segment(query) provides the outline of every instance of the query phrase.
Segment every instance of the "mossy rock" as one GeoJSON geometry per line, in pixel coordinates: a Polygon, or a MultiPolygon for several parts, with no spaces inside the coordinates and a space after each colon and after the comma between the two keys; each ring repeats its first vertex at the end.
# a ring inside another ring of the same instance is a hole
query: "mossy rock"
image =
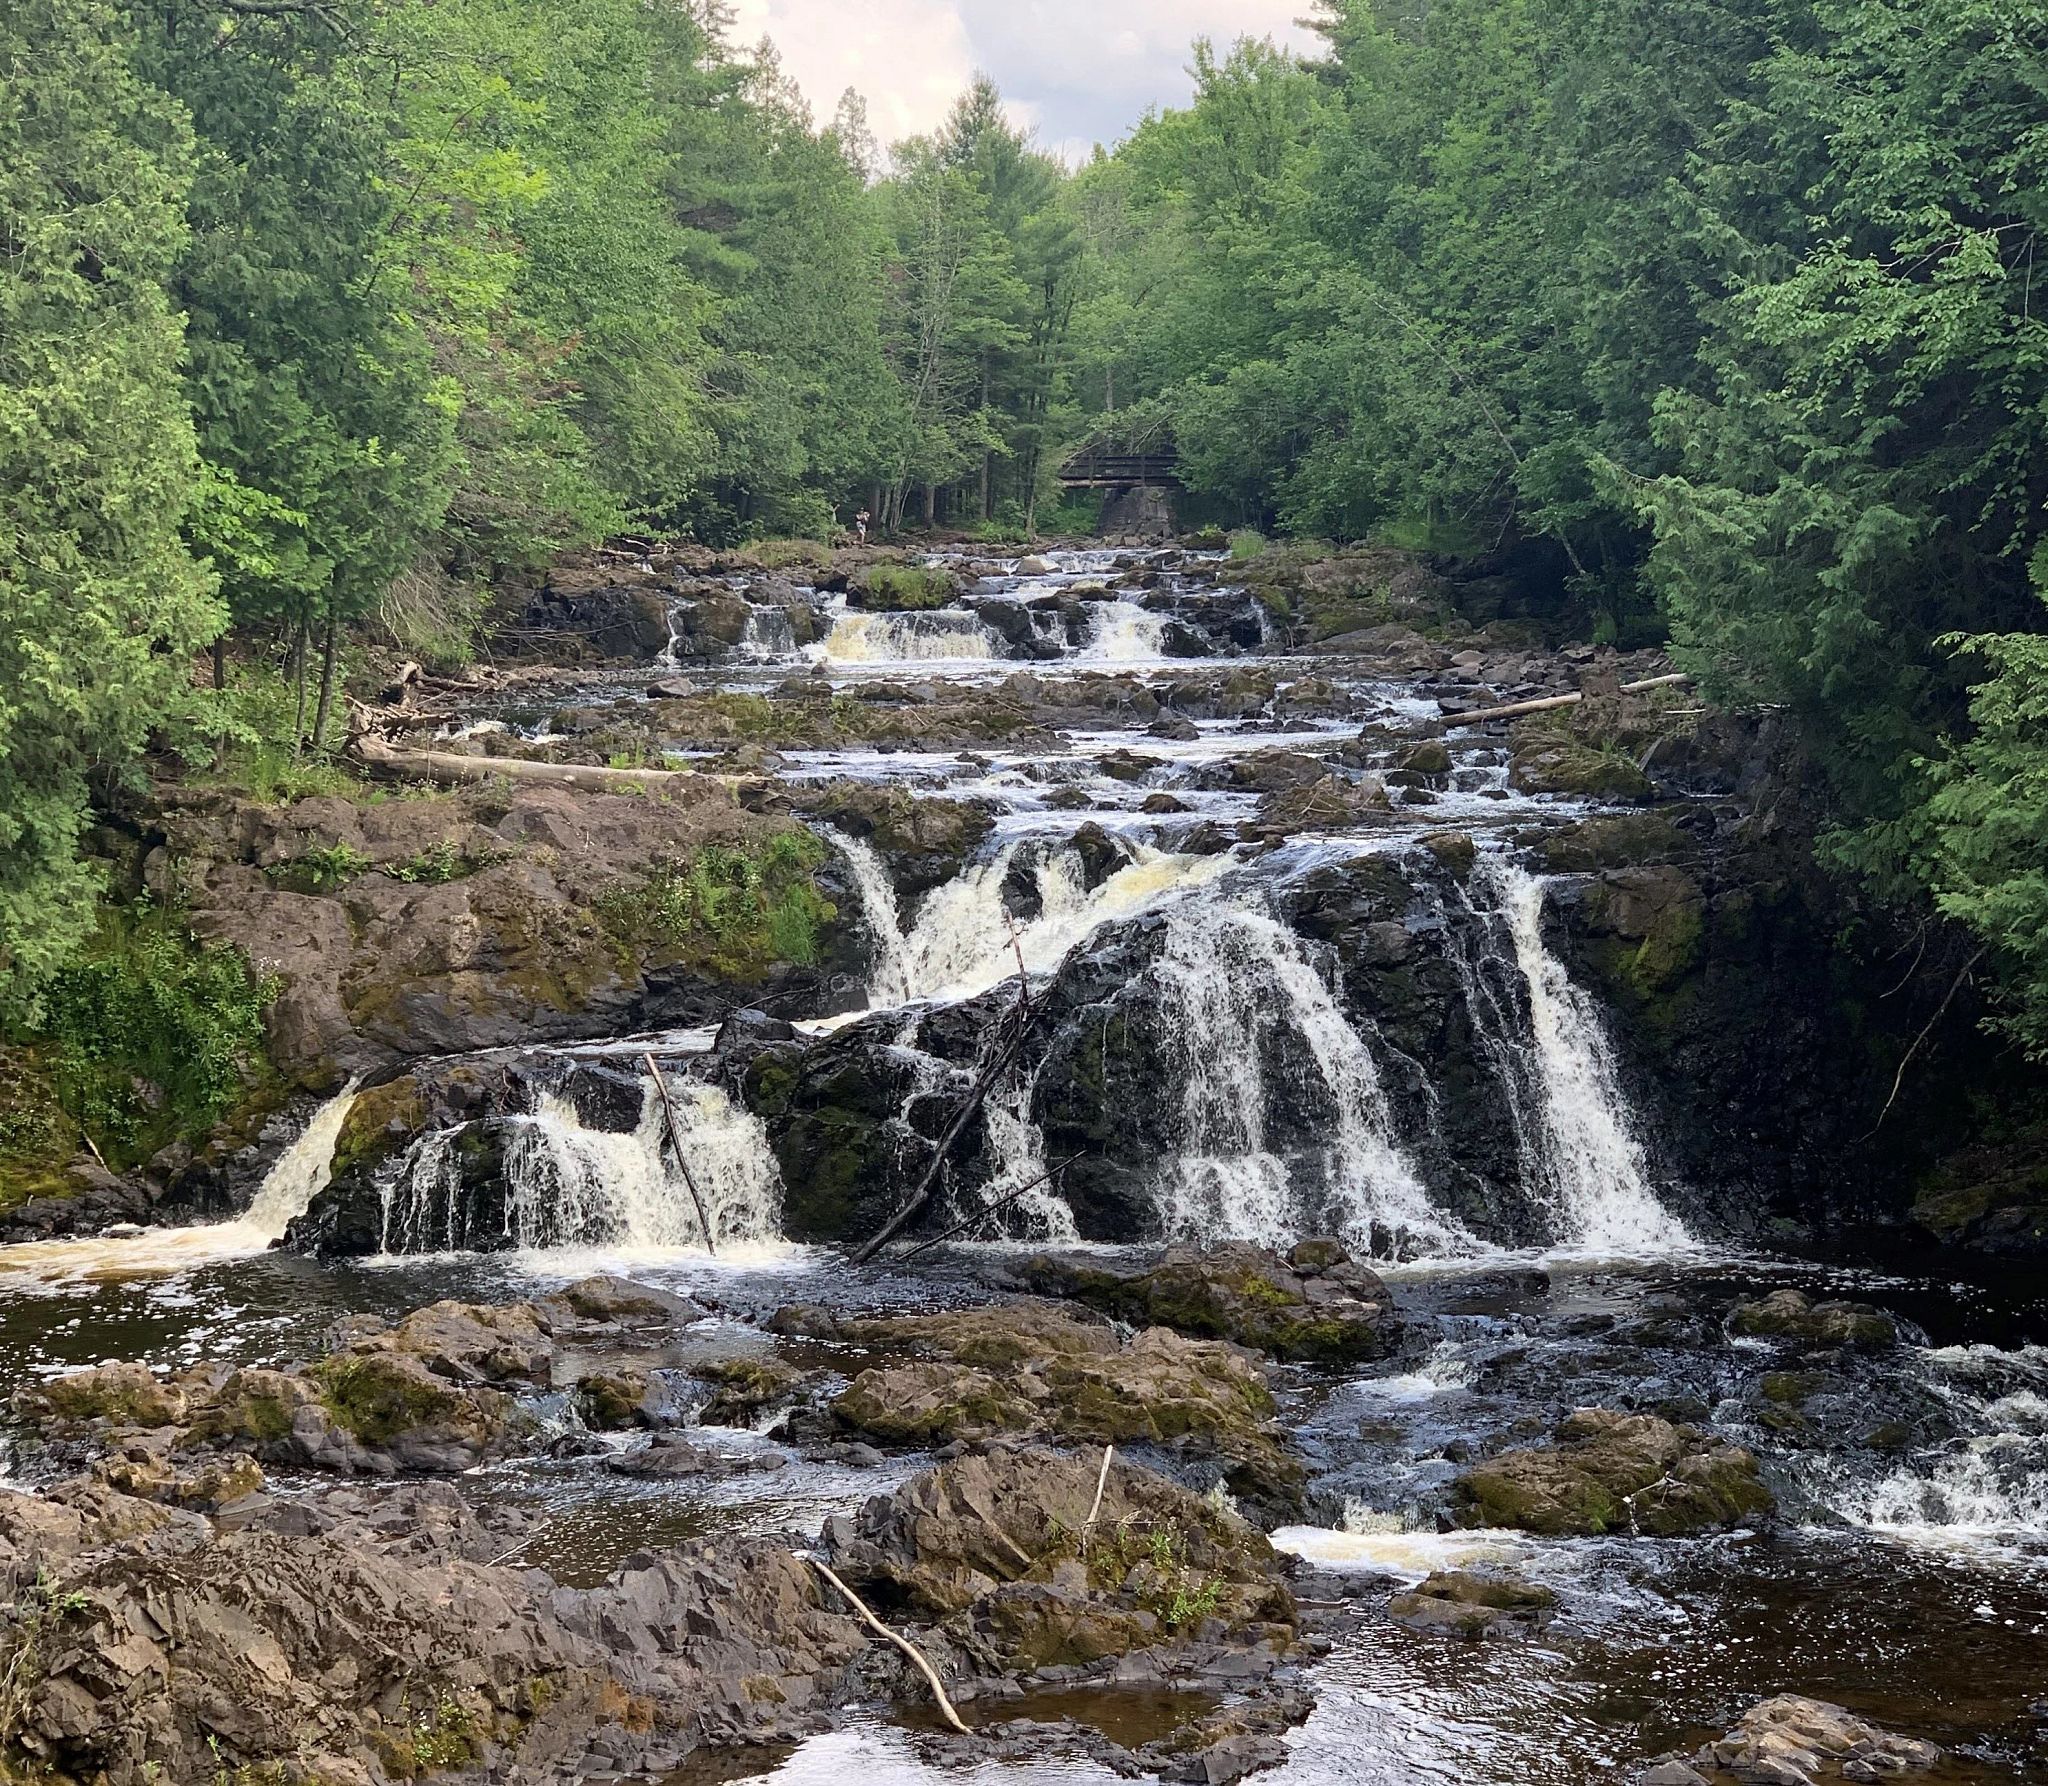
{"type": "Polygon", "coordinates": [[[24,1412],[67,1423],[103,1421],[117,1427],[151,1428],[176,1425],[183,1420],[188,1402],[181,1388],[158,1379],[144,1364],[121,1361],[61,1376],[17,1393],[16,1406],[24,1412]]]}
{"type": "Polygon", "coordinates": [[[1656,1417],[1593,1409],[1576,1412],[1559,1427],[1556,1444],[1508,1451],[1465,1471],[1452,1486],[1466,1525],[1505,1527],[1548,1536],[1594,1536],[1627,1531],[1649,1536],[1681,1536],[1728,1528],[1767,1516],[1775,1505],[1750,1452],[1656,1417]]]}
{"type": "Polygon", "coordinates": [[[1804,1348],[1873,1351],[1888,1350],[1899,1342],[1896,1319],[1871,1305],[1846,1301],[1815,1301],[1796,1289],[1785,1289],[1758,1300],[1737,1304],[1728,1317],[1728,1332],[1738,1337],[1771,1339],[1804,1348]]]}
{"type": "Polygon", "coordinates": [[[506,1398],[494,1391],[458,1389],[437,1378],[417,1360],[399,1353],[373,1352],[339,1354],[309,1366],[306,1374],[320,1386],[322,1403],[336,1424],[365,1446],[383,1446],[404,1435],[431,1428],[469,1431],[503,1422],[497,1411],[506,1398]]]}

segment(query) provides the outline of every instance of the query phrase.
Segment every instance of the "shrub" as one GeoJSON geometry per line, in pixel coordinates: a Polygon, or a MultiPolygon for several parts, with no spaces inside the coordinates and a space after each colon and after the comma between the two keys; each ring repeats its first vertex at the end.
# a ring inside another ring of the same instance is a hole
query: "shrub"
{"type": "Polygon", "coordinates": [[[797,828],[753,846],[703,845],[683,860],[660,866],[640,885],[599,896],[599,917],[622,943],[672,958],[729,980],[752,983],[777,965],[813,965],[820,956],[820,932],[837,910],[818,890],[812,871],[824,860],[826,849],[811,833],[797,828]]]}
{"type": "Polygon", "coordinates": [[[951,575],[942,569],[915,565],[884,563],[870,566],[861,575],[855,586],[862,607],[890,611],[919,611],[945,607],[955,599],[955,588],[951,575]]]}
{"type": "Polygon", "coordinates": [[[109,910],[88,949],[56,974],[43,998],[40,1023],[31,1039],[48,1068],[58,1103],[116,1169],[138,1163],[172,1142],[206,1135],[263,1071],[263,1010],[277,991],[275,980],[258,976],[238,950],[196,943],[177,914],[144,901],[125,911],[109,910]]]}

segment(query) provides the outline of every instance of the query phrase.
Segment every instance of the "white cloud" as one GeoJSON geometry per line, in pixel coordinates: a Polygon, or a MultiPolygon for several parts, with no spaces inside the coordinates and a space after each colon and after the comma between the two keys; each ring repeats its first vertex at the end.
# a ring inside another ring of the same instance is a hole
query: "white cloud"
{"type": "Polygon", "coordinates": [[[1102,0],[737,0],[735,38],[744,43],[768,34],[819,116],[828,117],[843,89],[853,85],[868,99],[873,127],[884,143],[934,128],[977,68],[990,73],[1011,103],[1011,115],[1035,128],[1043,144],[1071,157],[1121,137],[1149,106],[1184,103],[1192,89],[1186,71],[1192,39],[1207,35],[1223,46],[1240,36],[1268,36],[1299,49],[1319,41],[1295,23],[1307,0],[1119,0],[1112,13],[1102,0]]]}

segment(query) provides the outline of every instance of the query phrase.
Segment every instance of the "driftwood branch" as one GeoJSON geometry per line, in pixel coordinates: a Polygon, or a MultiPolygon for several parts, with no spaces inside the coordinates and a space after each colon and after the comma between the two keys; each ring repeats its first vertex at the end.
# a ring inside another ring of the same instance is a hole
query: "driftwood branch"
{"type": "Polygon", "coordinates": [[[365,764],[410,777],[454,786],[508,779],[599,790],[685,788],[700,794],[720,785],[716,779],[692,771],[632,770],[593,766],[542,763],[519,758],[471,756],[396,748],[371,732],[352,738],[349,751],[365,764]]]}
{"type": "Polygon", "coordinates": [[[1082,1528],[1081,1547],[1085,1557],[1090,1532],[1099,1517],[1106,1487],[1107,1478],[1114,1454],[1114,1445],[1106,1443],[1091,1509],[1082,1528]]]}
{"type": "Polygon", "coordinates": [[[1873,1138],[1884,1123],[1897,1100],[1908,1067],[1948,1010],[1957,993],[1987,952],[1987,948],[1979,948],[1965,963],[1935,1012],[1926,1025],[1916,1036],[1900,1061],[1889,1095],[1876,1121],[1865,1134],[1857,1138],[1858,1145],[1873,1138]]]}
{"type": "Polygon", "coordinates": [[[809,1561],[852,1606],[869,1627],[905,1654],[922,1672],[932,1689],[937,1705],[950,1726],[961,1735],[972,1735],[971,1731],[960,1718],[934,1668],[921,1651],[906,1638],[881,1622],[853,1590],[822,1560],[810,1556],[809,1561]]]}
{"type": "Polygon", "coordinates": [[[986,1203],[972,1215],[954,1226],[911,1247],[901,1257],[907,1260],[958,1236],[1017,1200],[1050,1181],[1083,1156],[1077,1153],[1028,1182],[986,1203]]]}
{"type": "Polygon", "coordinates": [[[681,1172],[696,1210],[704,1237],[707,1253],[716,1256],[715,1238],[702,1195],[687,1160],[676,1113],[665,1078],[653,1053],[649,1051],[643,1059],[658,1091],[665,1111],[667,1132],[681,1172]]]}
{"type": "MultiPolygon", "coordinates": [[[[1586,698],[1582,690],[1570,693],[1479,709],[1445,718],[1442,723],[1448,727],[1468,726],[1552,710],[1580,703],[1586,698]]],[[[1688,673],[1678,672],[1644,679],[1620,686],[1620,693],[1637,693],[1660,687],[1677,685],[1691,681],[1688,673]]]]}
{"type": "Polygon", "coordinates": [[[907,1202],[852,1256],[854,1265],[864,1265],[915,1219],[929,1203],[950,1153],[976,1112],[980,1109],[995,1082],[1014,1057],[1032,1027],[1032,1010],[1026,994],[1011,1022],[1008,1035],[997,1046],[973,1082],[936,1147],[929,1166],[907,1202]]]}

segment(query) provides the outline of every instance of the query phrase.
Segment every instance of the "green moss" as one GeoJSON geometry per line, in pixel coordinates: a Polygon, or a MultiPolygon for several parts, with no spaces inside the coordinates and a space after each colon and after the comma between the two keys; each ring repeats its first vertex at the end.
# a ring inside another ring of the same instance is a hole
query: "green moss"
{"type": "Polygon", "coordinates": [[[63,1107],[52,1066],[45,1055],[36,1049],[0,1047],[0,1212],[10,1209],[34,1197],[70,1195],[76,1187],[66,1168],[73,1157],[84,1150],[78,1127],[63,1107]]]}
{"type": "Polygon", "coordinates": [[[625,948],[668,965],[679,963],[724,980],[755,984],[777,965],[813,966],[821,954],[821,933],[837,911],[819,890],[813,873],[826,857],[825,845],[800,826],[744,846],[704,845],[676,862],[663,864],[638,885],[618,887],[599,896],[596,909],[601,923],[625,948]]]}
{"type": "Polygon", "coordinates": [[[872,564],[856,579],[853,588],[861,606],[871,609],[889,611],[916,611],[943,608],[956,598],[952,576],[941,568],[892,563],[872,564]]]}
{"type": "Polygon", "coordinates": [[[328,1358],[309,1367],[308,1374],[320,1385],[322,1402],[335,1422],[365,1444],[382,1444],[409,1430],[460,1419],[468,1411],[461,1395],[434,1382],[424,1371],[411,1369],[389,1354],[365,1353],[328,1358]]]}

